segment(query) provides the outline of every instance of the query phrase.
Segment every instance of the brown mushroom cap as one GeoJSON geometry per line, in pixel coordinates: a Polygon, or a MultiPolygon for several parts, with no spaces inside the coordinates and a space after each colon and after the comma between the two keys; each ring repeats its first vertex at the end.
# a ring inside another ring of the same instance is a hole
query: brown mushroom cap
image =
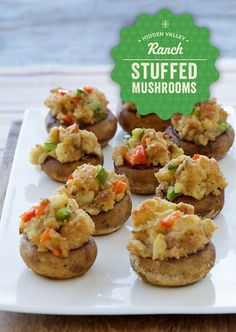
{"type": "Polygon", "coordinates": [[[40,275],[46,277],[54,279],[65,279],[72,278],[80,276],[86,272],[93,264],[96,258],[97,254],[97,247],[95,242],[93,238],[89,237],[88,241],[81,247],[77,249],[71,250],[68,257],[58,257],[54,255],[50,252],[39,252],[36,245],[34,245],[23,235],[20,242],[20,253],[25,263],[31,270],[40,275]]]}
{"type": "Polygon", "coordinates": [[[171,287],[182,286],[194,283],[204,278],[214,265],[216,254],[214,245],[210,241],[203,249],[196,252],[185,257],[178,259],[173,258],[165,260],[153,260],[150,258],[145,258],[130,253],[130,259],[131,265],[134,271],[141,277],[143,281],[159,286],[167,287],[171,287]]]}
{"type": "Polygon", "coordinates": [[[155,173],[159,171],[161,167],[157,167],[153,166],[151,167],[145,167],[140,166],[139,168],[132,168],[128,166],[125,165],[121,166],[116,166],[114,165],[115,172],[118,174],[125,174],[128,179],[131,193],[141,195],[145,195],[154,194],[155,192],[156,187],[158,186],[158,182],[154,174],[155,173]]]}
{"type": "Polygon", "coordinates": [[[94,216],[90,215],[90,216],[94,222],[95,226],[95,231],[94,235],[102,235],[109,234],[119,229],[127,220],[130,216],[131,215],[132,203],[130,196],[130,195],[126,194],[121,201],[120,201],[116,203],[115,204],[114,208],[106,212],[103,211],[99,213],[100,214],[94,216]]]}
{"type": "Polygon", "coordinates": [[[200,145],[198,145],[192,142],[184,141],[186,140],[181,140],[174,129],[172,125],[171,125],[167,127],[166,131],[170,136],[176,145],[180,147],[184,150],[185,155],[191,156],[191,157],[195,154],[199,154],[207,156],[210,158],[214,158],[217,160],[222,159],[228,151],[232,145],[234,140],[235,132],[234,134],[234,129],[230,126],[228,130],[222,134],[217,137],[215,141],[209,141],[207,145],[206,146],[200,145]]]}
{"type": "Polygon", "coordinates": [[[123,129],[125,131],[131,134],[132,130],[136,128],[152,128],[156,130],[157,131],[165,131],[165,130],[170,124],[170,120],[164,120],[160,119],[157,115],[153,113],[143,116],[137,116],[135,111],[130,111],[126,109],[125,109],[122,104],[120,111],[118,113],[118,120],[120,125],[123,129]]]}
{"type": "Polygon", "coordinates": [[[48,157],[41,166],[41,169],[50,177],[54,180],[58,182],[65,183],[68,179],[69,175],[73,173],[77,167],[86,164],[98,165],[99,164],[103,165],[103,155],[100,159],[98,156],[92,155],[88,155],[77,161],[62,163],[56,159],[52,157],[48,157]]]}
{"type": "Polygon", "coordinates": [[[172,202],[177,204],[181,202],[195,206],[194,207],[194,213],[201,217],[202,218],[210,218],[212,219],[216,217],[223,208],[224,204],[224,190],[220,190],[220,194],[217,196],[211,194],[202,198],[202,199],[198,200],[190,196],[186,196],[182,195],[179,196],[172,202]]]}

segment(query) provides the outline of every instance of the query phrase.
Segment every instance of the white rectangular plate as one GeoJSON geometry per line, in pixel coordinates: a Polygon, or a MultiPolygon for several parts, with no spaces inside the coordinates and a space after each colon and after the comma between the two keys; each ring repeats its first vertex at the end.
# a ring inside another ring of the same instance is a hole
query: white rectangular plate
{"type": "MultiPolygon", "coordinates": [[[[235,144],[224,159],[220,161],[220,166],[229,182],[227,189],[224,209],[215,220],[219,229],[216,233],[213,240],[216,247],[217,255],[216,264],[206,278],[196,284],[179,288],[161,288],[149,285],[141,281],[132,270],[129,263],[129,257],[126,246],[129,237],[130,221],[120,230],[110,235],[95,238],[98,246],[98,256],[92,268],[82,277],[65,281],[56,281],[43,278],[33,273],[24,265],[18,250],[20,237],[18,231],[19,215],[42,197],[50,196],[60,184],[51,180],[43,173],[29,163],[28,159],[31,148],[37,143],[44,141],[46,134],[44,127],[44,118],[47,110],[31,110],[26,111],[15,155],[4,207],[0,229],[0,310],[34,313],[61,314],[150,314],[173,313],[236,313],[236,177],[236,151],[235,144]]],[[[123,132],[119,130],[109,146],[103,150],[105,159],[105,167],[112,170],[112,163],[111,159],[112,147],[122,141],[123,132]]],[[[230,107],[225,109],[230,113],[230,122],[236,129],[236,124],[234,110],[230,107]]],[[[132,195],[133,208],[147,197],[132,195]]]]}

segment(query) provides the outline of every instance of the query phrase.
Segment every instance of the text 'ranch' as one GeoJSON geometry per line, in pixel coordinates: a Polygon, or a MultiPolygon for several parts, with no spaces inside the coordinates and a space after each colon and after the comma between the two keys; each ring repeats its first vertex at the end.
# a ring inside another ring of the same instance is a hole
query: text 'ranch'
{"type": "MultiPolygon", "coordinates": [[[[133,80],[132,85],[132,93],[138,94],[143,93],[190,93],[195,94],[197,86],[195,81],[197,77],[198,71],[197,64],[194,62],[184,61],[175,61],[176,59],[157,59],[144,59],[135,61],[131,65],[131,76],[133,80]]],[[[158,42],[148,43],[147,55],[168,55],[172,56],[174,55],[183,54],[183,48],[181,42],[176,47],[161,47],[158,42]]]]}

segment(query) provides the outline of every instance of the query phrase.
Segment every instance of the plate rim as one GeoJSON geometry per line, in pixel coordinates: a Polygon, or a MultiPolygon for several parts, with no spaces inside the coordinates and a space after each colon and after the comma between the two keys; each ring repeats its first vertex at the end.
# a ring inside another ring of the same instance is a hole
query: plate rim
{"type": "MultiPolygon", "coordinates": [[[[115,315],[148,315],[153,314],[157,315],[188,314],[236,314],[236,306],[209,305],[205,306],[162,306],[154,306],[150,307],[142,306],[112,305],[113,306],[103,305],[99,307],[93,306],[95,307],[70,307],[44,308],[41,306],[21,306],[13,304],[8,304],[0,299],[0,311],[36,314],[59,315],[98,315],[96,316],[104,315],[108,316],[115,315]]],[[[40,109],[39,108],[30,107],[25,110],[24,115],[17,142],[11,169],[2,211],[0,226],[0,235],[4,230],[4,226],[6,222],[5,216],[8,210],[9,205],[9,201],[11,197],[12,185],[16,176],[15,170],[17,163],[18,150],[20,149],[20,143],[27,123],[27,119],[30,113],[40,109]]],[[[226,106],[234,111],[232,115],[236,120],[236,114],[233,106],[226,106]]]]}

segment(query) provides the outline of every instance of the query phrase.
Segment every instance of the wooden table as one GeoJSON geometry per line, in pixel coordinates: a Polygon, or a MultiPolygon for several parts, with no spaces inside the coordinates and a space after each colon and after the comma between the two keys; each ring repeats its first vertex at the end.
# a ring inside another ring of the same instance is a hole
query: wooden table
{"type": "Polygon", "coordinates": [[[77,331],[82,332],[102,332],[107,331],[114,332],[118,331],[125,332],[141,332],[145,331],[152,332],[190,332],[188,331],[197,332],[218,332],[235,331],[236,323],[236,315],[175,315],[130,316],[64,316],[17,314],[12,313],[0,313],[0,331],[3,332],[23,331],[42,332],[46,332],[50,331],[57,332],[61,331],[66,332],[73,332],[77,331]]]}
{"type": "MultiPolygon", "coordinates": [[[[22,120],[24,108],[32,106],[38,108],[42,107],[42,101],[47,96],[49,88],[56,86],[62,86],[74,88],[88,84],[96,86],[104,90],[111,103],[111,108],[115,109],[118,99],[118,87],[110,81],[109,76],[110,67],[68,67],[49,66],[39,67],[34,67],[9,69],[0,69],[0,89],[1,93],[0,104],[0,154],[2,157],[9,129],[13,121],[22,120]]],[[[88,331],[185,331],[236,331],[236,315],[170,315],[130,316],[99,316],[95,317],[75,316],[61,316],[20,314],[14,313],[0,312],[0,332],[15,331],[88,331]]],[[[236,106],[236,96],[235,92],[236,74],[236,60],[221,60],[218,65],[221,71],[221,80],[216,84],[212,90],[212,96],[216,96],[220,103],[236,106]]],[[[16,126],[9,137],[7,149],[3,158],[3,168],[1,168],[1,179],[0,192],[4,192],[7,182],[11,164],[19,126],[16,126]]]]}

